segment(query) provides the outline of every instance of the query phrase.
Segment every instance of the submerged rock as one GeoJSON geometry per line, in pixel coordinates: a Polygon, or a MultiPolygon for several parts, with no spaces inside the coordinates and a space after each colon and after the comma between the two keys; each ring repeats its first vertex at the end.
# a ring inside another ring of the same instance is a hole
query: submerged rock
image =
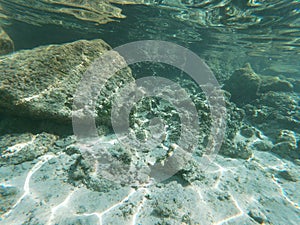
{"type": "Polygon", "coordinates": [[[296,182],[298,180],[299,176],[299,175],[288,170],[280,170],[282,171],[278,171],[277,176],[280,178],[284,179],[288,181],[296,182]]]}
{"type": "MultiPolygon", "coordinates": [[[[0,71],[2,75],[0,78],[0,111],[13,115],[24,116],[34,119],[49,119],[60,122],[67,123],[71,121],[71,116],[73,100],[73,96],[83,75],[91,63],[103,53],[109,50],[110,46],[101,40],[93,40],[91,41],[81,40],[76,42],[60,45],[56,45],[44,46],[29,50],[20,51],[10,55],[1,57],[0,71]]],[[[108,92],[110,96],[114,89],[123,82],[133,79],[128,68],[119,71],[109,84],[108,92]]],[[[109,102],[109,97],[108,99],[102,99],[108,106],[109,102]]],[[[109,111],[109,109],[105,108],[103,110],[109,111]]],[[[123,59],[119,58],[116,62],[123,59]]],[[[102,90],[104,94],[106,90],[102,90]]],[[[107,95],[103,94],[103,98],[107,95]]]]}
{"type": "Polygon", "coordinates": [[[14,44],[10,37],[7,34],[0,26],[0,55],[3,55],[13,52],[14,48],[14,44]]]}
{"type": "Polygon", "coordinates": [[[17,188],[13,186],[8,186],[0,185],[0,203],[1,205],[0,210],[0,214],[4,214],[5,212],[11,208],[14,203],[16,197],[18,193],[19,192],[17,188]]]}
{"type": "Polygon", "coordinates": [[[272,76],[264,76],[256,74],[248,62],[244,67],[235,71],[229,79],[225,82],[224,89],[231,93],[231,100],[239,105],[244,105],[248,103],[253,103],[253,101],[259,98],[263,95],[269,92],[292,92],[298,89],[297,81],[290,79],[290,80],[272,76]]]}
{"type": "Polygon", "coordinates": [[[289,81],[278,78],[280,77],[266,76],[261,76],[262,80],[259,90],[260,93],[265,93],[270,91],[281,92],[292,92],[293,90],[293,86],[289,81]]]}
{"type": "Polygon", "coordinates": [[[300,153],[297,149],[296,138],[300,132],[299,128],[300,126],[300,109],[298,103],[300,99],[298,95],[294,93],[276,92],[269,92],[264,94],[259,98],[251,105],[247,104],[246,117],[251,124],[259,129],[272,140],[274,146],[269,145],[269,147],[262,149],[270,150],[275,153],[283,157],[288,158],[292,158],[296,159],[300,157],[300,153]]]}
{"type": "Polygon", "coordinates": [[[246,64],[243,68],[236,70],[233,74],[225,84],[223,88],[231,93],[231,100],[239,105],[248,103],[254,100],[258,97],[258,91],[261,83],[261,79],[253,70],[250,65],[251,64],[246,64]]]}
{"type": "MultiPolygon", "coordinates": [[[[300,120],[299,96],[296,92],[298,91],[298,83],[295,79],[288,78],[257,75],[252,69],[249,63],[244,68],[238,69],[234,73],[225,84],[224,88],[231,93],[231,100],[239,105],[243,109],[245,110],[247,121],[253,126],[261,130],[269,139],[268,143],[264,141],[254,141],[251,147],[258,150],[265,151],[271,151],[283,157],[297,159],[300,157],[299,151],[297,147],[296,138],[299,134],[300,120]]],[[[248,133],[247,129],[241,129],[241,134],[246,137],[249,137],[254,134],[248,133]]],[[[244,147],[240,149],[245,149],[244,147]]]]}
{"type": "Polygon", "coordinates": [[[277,139],[277,136],[280,131],[285,129],[288,130],[299,132],[300,122],[299,106],[298,104],[299,100],[299,96],[296,94],[292,94],[280,92],[268,92],[260,97],[249,109],[251,109],[246,113],[249,115],[252,122],[261,128],[269,135],[274,139],[277,139]]]}
{"type": "Polygon", "coordinates": [[[35,135],[28,133],[23,134],[5,135],[1,136],[0,147],[1,150],[0,155],[0,166],[7,165],[14,165],[22,163],[27,161],[31,161],[46,153],[56,140],[58,137],[54,135],[46,133],[43,133],[35,135]]]}

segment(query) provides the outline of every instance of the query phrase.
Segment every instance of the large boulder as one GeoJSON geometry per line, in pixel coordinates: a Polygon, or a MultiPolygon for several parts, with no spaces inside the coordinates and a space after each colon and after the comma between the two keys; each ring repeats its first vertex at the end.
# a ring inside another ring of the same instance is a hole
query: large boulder
{"type": "MultiPolygon", "coordinates": [[[[110,49],[110,46],[102,40],[93,40],[91,41],[81,40],[76,42],[60,45],[54,45],[38,47],[32,50],[25,50],[9,55],[0,57],[1,62],[0,67],[1,74],[0,81],[0,111],[6,113],[13,115],[29,117],[33,119],[49,119],[55,121],[66,123],[71,122],[73,98],[79,83],[83,75],[92,62],[102,54],[110,49]]],[[[112,92],[119,86],[126,81],[133,80],[129,67],[119,71],[109,83],[108,94],[103,94],[103,96],[112,96],[112,92]]],[[[109,103],[109,99],[104,99],[107,104],[103,103],[104,110],[110,111],[104,107],[109,103]]],[[[115,61],[123,60],[121,57],[115,61]]],[[[105,80],[105,76],[102,80],[105,80]]]]}

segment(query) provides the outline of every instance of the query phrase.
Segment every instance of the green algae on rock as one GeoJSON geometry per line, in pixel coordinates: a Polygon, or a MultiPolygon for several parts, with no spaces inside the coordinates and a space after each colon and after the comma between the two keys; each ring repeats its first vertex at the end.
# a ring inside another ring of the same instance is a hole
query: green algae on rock
{"type": "Polygon", "coordinates": [[[54,135],[46,133],[42,133],[35,135],[28,133],[22,133],[24,134],[5,135],[1,136],[0,147],[4,151],[1,151],[0,156],[1,154],[0,161],[0,166],[7,165],[14,165],[22,163],[27,161],[31,161],[48,152],[50,147],[54,144],[58,137],[54,135]]]}
{"type": "Polygon", "coordinates": [[[294,135],[299,135],[300,131],[300,113],[299,115],[300,110],[298,102],[300,100],[298,95],[294,93],[282,92],[274,92],[272,91],[264,94],[250,105],[249,103],[246,107],[246,117],[249,122],[254,126],[263,131],[265,135],[267,135],[274,144],[274,146],[269,146],[267,149],[285,158],[300,159],[300,153],[299,148],[297,148],[296,140],[294,135]]]}
{"type": "Polygon", "coordinates": [[[276,76],[263,76],[255,73],[250,64],[248,62],[244,67],[235,71],[229,79],[225,82],[224,89],[231,93],[231,100],[239,105],[244,105],[253,101],[258,98],[262,95],[271,91],[276,92],[294,92],[294,86],[293,84],[294,82],[297,90],[297,81],[290,79],[286,79],[280,78],[276,76]]]}
{"type": "Polygon", "coordinates": [[[261,76],[262,81],[259,89],[259,93],[265,93],[270,91],[283,92],[292,92],[293,90],[293,86],[289,81],[278,78],[280,77],[268,76],[261,76]]]}
{"type": "Polygon", "coordinates": [[[14,44],[10,37],[7,34],[0,26],[0,55],[4,55],[10,53],[14,51],[14,44]]]}
{"type": "Polygon", "coordinates": [[[285,158],[300,159],[300,153],[294,135],[299,136],[300,119],[299,96],[296,92],[298,91],[297,80],[290,78],[286,79],[282,77],[266,76],[259,75],[254,72],[248,63],[244,68],[236,70],[232,76],[225,82],[224,88],[231,93],[231,100],[236,103],[244,109],[246,113],[246,120],[252,125],[262,131],[273,143],[267,143],[263,141],[254,142],[252,146],[256,149],[264,151],[269,150],[285,158]]]}
{"type": "Polygon", "coordinates": [[[250,102],[254,100],[258,97],[258,93],[259,87],[261,83],[261,78],[254,72],[249,63],[247,63],[243,68],[236,70],[233,74],[225,84],[224,89],[230,92],[231,94],[231,100],[236,103],[239,104],[245,104],[250,102]]]}
{"type": "MultiPolygon", "coordinates": [[[[13,54],[1,57],[0,71],[2,75],[0,79],[0,100],[1,112],[7,113],[14,115],[29,117],[33,119],[48,119],[65,123],[71,123],[73,96],[83,75],[91,63],[103,53],[109,50],[110,46],[101,40],[93,40],[91,41],[81,40],[76,42],[60,45],[54,45],[38,47],[32,50],[25,50],[17,52],[13,54]]],[[[110,82],[110,89],[107,91],[111,94],[115,87],[124,81],[133,80],[129,68],[125,68],[116,74],[115,82],[110,82]]],[[[110,99],[104,99],[106,96],[101,99],[108,104],[110,99]]],[[[119,60],[123,60],[120,56],[119,60]]]]}

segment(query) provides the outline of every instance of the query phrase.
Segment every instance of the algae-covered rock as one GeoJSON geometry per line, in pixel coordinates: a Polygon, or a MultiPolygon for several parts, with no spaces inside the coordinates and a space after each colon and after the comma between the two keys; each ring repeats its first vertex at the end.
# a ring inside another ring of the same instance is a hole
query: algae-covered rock
{"type": "Polygon", "coordinates": [[[259,129],[273,141],[274,146],[270,146],[266,148],[263,147],[263,149],[270,150],[275,153],[285,157],[299,158],[299,153],[296,147],[296,140],[295,136],[299,135],[300,131],[300,117],[299,98],[298,94],[294,93],[282,92],[275,92],[271,91],[261,95],[256,101],[252,103],[254,105],[247,105],[246,116],[247,120],[252,124],[259,129]]]}
{"type": "Polygon", "coordinates": [[[240,142],[242,141],[237,142],[226,140],[228,141],[224,142],[220,152],[222,155],[227,156],[232,158],[236,158],[247,159],[251,158],[252,154],[253,154],[251,148],[249,148],[245,142],[240,142]]]}
{"type": "Polygon", "coordinates": [[[289,79],[280,78],[276,76],[264,76],[256,74],[251,67],[251,66],[248,62],[244,67],[235,71],[229,79],[225,82],[224,89],[231,93],[231,100],[239,105],[242,105],[253,102],[254,100],[259,98],[262,95],[269,92],[291,92],[298,88],[296,81],[292,79],[288,80],[289,79]],[[295,88],[293,87],[295,82],[295,88]]]}
{"type": "Polygon", "coordinates": [[[283,157],[288,158],[299,159],[300,157],[300,153],[295,147],[292,143],[288,142],[280,142],[282,143],[275,144],[271,151],[283,157]]]}
{"type": "Polygon", "coordinates": [[[250,65],[251,64],[246,64],[243,68],[236,70],[230,78],[226,82],[223,88],[231,93],[231,100],[236,103],[240,105],[241,104],[249,103],[257,98],[258,94],[259,87],[261,83],[261,79],[253,70],[250,65]]]}
{"type": "Polygon", "coordinates": [[[297,148],[297,140],[295,134],[295,132],[290,130],[281,130],[278,135],[275,141],[276,143],[272,149],[273,152],[284,157],[300,158],[300,153],[297,148]]]}
{"type": "Polygon", "coordinates": [[[300,80],[299,79],[295,79],[289,78],[290,79],[286,79],[293,85],[294,92],[300,93],[300,80]]]}
{"type": "MultiPolygon", "coordinates": [[[[267,137],[270,143],[260,140],[252,141],[251,148],[262,151],[271,151],[284,157],[297,159],[299,156],[296,143],[296,138],[292,138],[295,132],[296,137],[299,135],[300,120],[299,95],[296,93],[298,89],[298,83],[295,79],[280,77],[258,75],[252,70],[250,64],[246,64],[244,68],[235,71],[234,73],[225,84],[224,88],[231,93],[231,100],[236,103],[244,109],[246,114],[246,120],[253,126],[261,130],[267,137]]],[[[250,138],[254,135],[247,129],[242,128],[241,131],[242,136],[250,138]]],[[[242,154],[240,157],[246,157],[247,148],[240,145],[239,149],[245,151],[237,151],[237,155],[242,154]]],[[[227,155],[234,155],[229,148],[225,148],[227,155]]],[[[229,140],[226,140],[225,144],[228,144],[229,140]]]]}
{"type": "Polygon", "coordinates": [[[297,144],[297,140],[294,132],[290,130],[281,130],[278,135],[277,139],[276,140],[277,143],[284,142],[290,142],[296,149],[297,144]]]}
{"type": "Polygon", "coordinates": [[[280,77],[266,76],[261,76],[262,80],[259,90],[260,93],[265,93],[269,91],[282,92],[292,92],[293,90],[293,86],[289,81],[278,78],[280,77]]]}
{"type": "MultiPolygon", "coordinates": [[[[1,74],[0,81],[0,101],[1,111],[12,115],[25,116],[35,119],[50,119],[66,123],[71,121],[71,116],[73,100],[73,96],[84,73],[92,62],[96,59],[103,53],[109,50],[110,46],[101,40],[93,40],[91,41],[81,40],[76,42],[60,45],[54,45],[38,47],[32,50],[25,50],[0,58],[1,62],[0,67],[1,74]]],[[[124,81],[133,79],[128,68],[119,71],[109,84],[109,93],[110,97],[114,89],[124,81]]],[[[109,104],[109,98],[104,100],[109,104]]],[[[106,107],[104,110],[110,111],[106,107]]],[[[119,60],[123,60],[120,56],[119,60]]],[[[104,94],[106,90],[102,90],[104,94]]],[[[118,58],[115,62],[118,63],[118,58]]]]}
{"type": "Polygon", "coordinates": [[[241,127],[240,131],[241,135],[245,137],[246,138],[251,138],[255,133],[255,129],[254,131],[253,127],[248,126],[245,126],[241,127]]]}
{"type": "Polygon", "coordinates": [[[298,104],[299,100],[299,96],[296,94],[292,94],[281,92],[269,92],[263,95],[258,99],[247,114],[251,116],[251,119],[256,125],[265,124],[261,127],[269,134],[273,134],[272,137],[277,138],[278,131],[285,129],[299,132],[300,123],[299,120],[300,117],[299,112],[299,106],[298,104]]]}
{"type": "Polygon", "coordinates": [[[7,34],[0,26],[0,55],[3,55],[13,52],[14,48],[14,44],[10,37],[7,34]]]}
{"type": "Polygon", "coordinates": [[[46,133],[42,133],[35,135],[28,133],[21,134],[5,135],[1,136],[0,147],[1,150],[0,155],[0,165],[14,165],[22,163],[26,161],[31,161],[46,153],[49,149],[54,143],[58,137],[54,135],[46,133]]]}

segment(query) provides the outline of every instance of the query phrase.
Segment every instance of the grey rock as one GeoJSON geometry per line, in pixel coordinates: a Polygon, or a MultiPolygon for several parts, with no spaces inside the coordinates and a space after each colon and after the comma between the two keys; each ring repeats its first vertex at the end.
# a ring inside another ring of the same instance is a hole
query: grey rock
{"type": "MultiPolygon", "coordinates": [[[[0,101],[1,111],[12,115],[25,116],[34,119],[49,119],[65,123],[70,123],[72,110],[73,98],[80,80],[90,64],[102,54],[110,49],[109,45],[101,40],[93,40],[91,41],[81,40],[76,42],[60,45],[54,45],[38,47],[32,50],[24,50],[1,58],[0,70],[2,75],[0,78],[0,101]]],[[[115,78],[111,78],[110,86],[106,90],[102,90],[103,97],[102,100],[103,110],[109,114],[110,110],[108,107],[110,100],[106,97],[112,95],[114,89],[123,82],[133,79],[129,69],[126,68],[116,73],[115,78]]],[[[109,123],[104,116],[101,122],[109,123]]],[[[121,56],[116,62],[122,60],[121,56]]]]}
{"type": "MultiPolygon", "coordinates": [[[[112,224],[122,224],[134,221],[138,224],[201,224],[208,225],[213,223],[217,224],[227,219],[227,223],[246,224],[282,224],[286,223],[295,224],[299,223],[299,211],[296,204],[298,197],[294,189],[299,182],[299,167],[288,160],[281,159],[283,170],[287,170],[289,175],[271,169],[274,162],[278,162],[280,158],[268,152],[255,152],[255,160],[229,159],[218,155],[211,163],[206,171],[197,171],[195,165],[189,164],[184,172],[187,178],[191,178],[189,183],[185,184],[175,179],[159,183],[147,183],[133,187],[109,186],[105,180],[92,179],[88,182],[97,182],[98,189],[94,189],[90,186],[81,184],[79,180],[71,182],[72,165],[76,164],[70,155],[65,155],[62,151],[40,165],[42,159],[36,159],[31,162],[24,162],[18,165],[5,165],[0,167],[1,181],[14,182],[16,186],[0,186],[0,200],[1,204],[0,213],[10,212],[2,217],[3,224],[13,224],[17,220],[24,224],[46,224],[50,222],[58,224],[95,224],[101,219],[103,223],[112,224]],[[14,205],[24,193],[24,180],[32,173],[29,180],[29,192],[13,209],[14,205]],[[37,170],[31,170],[39,165],[42,166],[37,170]],[[292,182],[290,176],[297,179],[292,182]],[[280,179],[271,179],[275,176],[280,179]],[[280,191],[283,187],[285,192],[280,191]]],[[[84,174],[89,167],[85,162],[79,162],[84,174]]]]}

